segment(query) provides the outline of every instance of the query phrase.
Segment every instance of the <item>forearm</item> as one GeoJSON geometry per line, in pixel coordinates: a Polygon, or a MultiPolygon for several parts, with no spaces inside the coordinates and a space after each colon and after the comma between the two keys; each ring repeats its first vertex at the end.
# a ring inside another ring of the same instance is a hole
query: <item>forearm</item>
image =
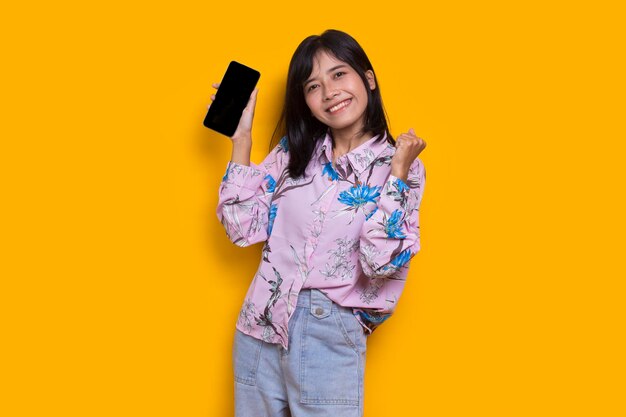
{"type": "Polygon", "coordinates": [[[398,170],[400,166],[392,166],[391,174],[383,188],[375,210],[370,213],[364,222],[360,240],[361,246],[361,263],[365,274],[370,277],[388,276],[394,274],[407,265],[409,261],[420,249],[419,234],[419,207],[425,181],[424,170],[420,160],[416,159],[406,173],[398,170]],[[405,179],[400,177],[406,175],[405,179]]]}
{"type": "Polygon", "coordinates": [[[231,161],[241,165],[250,166],[250,161],[252,142],[251,138],[242,138],[238,139],[232,138],[233,146],[231,158],[231,161]]]}

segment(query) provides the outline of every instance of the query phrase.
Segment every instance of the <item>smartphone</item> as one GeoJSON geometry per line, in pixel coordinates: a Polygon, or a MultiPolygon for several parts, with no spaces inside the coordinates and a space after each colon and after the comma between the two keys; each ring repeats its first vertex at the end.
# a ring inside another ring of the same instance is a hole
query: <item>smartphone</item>
{"type": "Polygon", "coordinates": [[[227,136],[231,137],[234,133],[237,127],[243,111],[249,100],[250,96],[256,85],[260,76],[260,72],[235,61],[231,61],[216,93],[215,99],[212,103],[204,120],[204,126],[227,136]]]}

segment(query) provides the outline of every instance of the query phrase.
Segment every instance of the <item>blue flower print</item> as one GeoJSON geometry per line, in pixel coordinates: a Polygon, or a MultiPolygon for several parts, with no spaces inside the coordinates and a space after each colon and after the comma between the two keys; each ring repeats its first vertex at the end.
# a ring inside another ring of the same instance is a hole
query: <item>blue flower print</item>
{"type": "Polygon", "coordinates": [[[324,169],[323,167],[322,175],[328,175],[329,180],[334,181],[339,179],[339,176],[332,166],[332,162],[327,162],[329,163],[324,164],[324,169]]]}
{"type": "Polygon", "coordinates": [[[352,209],[358,210],[359,207],[361,207],[370,202],[375,203],[375,199],[380,196],[380,187],[378,186],[369,187],[368,185],[360,184],[352,187],[348,190],[341,192],[338,201],[349,206],[352,209]]]}
{"type": "Polygon", "coordinates": [[[387,220],[383,220],[383,225],[388,238],[402,239],[406,238],[406,236],[401,229],[402,227],[402,220],[403,214],[401,210],[395,210],[392,214],[387,220]]]}
{"type": "Polygon", "coordinates": [[[395,180],[394,185],[394,186],[398,191],[400,193],[407,191],[409,191],[409,187],[408,186],[405,182],[398,178],[398,179],[395,180]]]}
{"type": "Polygon", "coordinates": [[[391,316],[391,313],[381,313],[372,311],[372,312],[360,311],[356,312],[366,324],[372,331],[379,326],[386,320],[391,316]]]}
{"type": "Polygon", "coordinates": [[[222,176],[222,181],[226,181],[228,179],[228,175],[230,170],[229,168],[231,167],[227,167],[226,171],[223,177],[222,176]]]}
{"type": "Polygon", "coordinates": [[[391,197],[395,201],[400,202],[402,207],[404,207],[407,201],[408,193],[410,189],[408,185],[405,182],[398,178],[397,178],[391,182],[391,186],[387,190],[387,195],[391,197]]]}
{"type": "Polygon", "coordinates": [[[270,208],[269,215],[268,230],[267,232],[268,236],[271,235],[272,230],[274,222],[277,212],[277,206],[276,204],[272,204],[270,208]]]}
{"type": "Polygon", "coordinates": [[[366,215],[366,221],[369,220],[370,216],[371,218],[373,214],[377,212],[378,208],[378,206],[376,206],[371,212],[366,215]]]}
{"type": "Polygon", "coordinates": [[[287,138],[285,135],[280,141],[278,147],[279,145],[279,150],[281,150],[286,153],[289,151],[289,147],[287,138]]]}
{"type": "Polygon", "coordinates": [[[276,183],[275,179],[270,175],[268,173],[264,179],[267,180],[267,192],[269,193],[273,193],[275,189],[276,183]]]}
{"type": "Polygon", "coordinates": [[[396,256],[391,262],[391,266],[397,269],[401,268],[403,266],[410,260],[411,256],[411,254],[410,249],[405,249],[396,256]]]}

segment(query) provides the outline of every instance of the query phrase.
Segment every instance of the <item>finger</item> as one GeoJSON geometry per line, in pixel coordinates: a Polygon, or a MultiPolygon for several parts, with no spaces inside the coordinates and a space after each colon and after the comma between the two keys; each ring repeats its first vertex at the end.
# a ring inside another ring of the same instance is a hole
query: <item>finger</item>
{"type": "Polygon", "coordinates": [[[398,136],[406,140],[410,140],[415,139],[416,136],[409,131],[401,134],[398,136]]]}
{"type": "Polygon", "coordinates": [[[414,129],[412,128],[409,129],[409,134],[413,135],[414,136],[416,135],[414,129]]]}
{"type": "Polygon", "coordinates": [[[215,88],[220,88],[218,87],[222,84],[220,83],[212,83],[212,86],[215,88]]]}
{"type": "Polygon", "coordinates": [[[210,97],[213,102],[215,99],[215,94],[212,94],[210,97]]]}

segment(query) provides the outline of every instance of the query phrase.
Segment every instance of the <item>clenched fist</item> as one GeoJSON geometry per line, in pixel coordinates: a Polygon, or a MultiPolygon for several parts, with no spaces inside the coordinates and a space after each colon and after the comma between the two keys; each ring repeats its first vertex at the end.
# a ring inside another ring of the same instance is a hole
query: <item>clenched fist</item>
{"type": "Polygon", "coordinates": [[[417,137],[412,127],[408,133],[401,133],[396,139],[396,151],[391,162],[391,174],[401,179],[406,182],[407,180],[409,168],[417,156],[423,151],[426,146],[426,142],[421,138],[417,137]]]}

